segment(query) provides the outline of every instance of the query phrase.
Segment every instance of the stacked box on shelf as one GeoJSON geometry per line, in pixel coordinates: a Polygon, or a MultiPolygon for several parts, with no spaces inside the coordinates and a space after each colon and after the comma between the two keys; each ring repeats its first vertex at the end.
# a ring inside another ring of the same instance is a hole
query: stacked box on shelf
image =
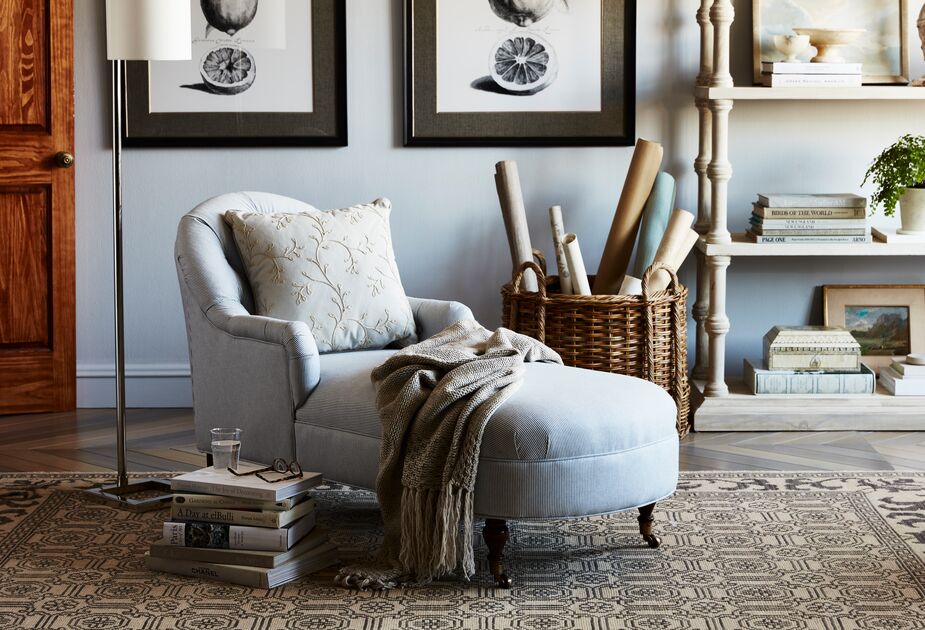
{"type": "Polygon", "coordinates": [[[238,477],[226,472],[206,468],[172,478],[173,500],[171,506],[171,520],[164,523],[162,540],[152,545],[146,559],[147,566],[152,570],[229,582],[261,588],[273,588],[336,563],[335,550],[324,533],[316,528],[315,503],[307,491],[321,482],[320,473],[305,473],[300,478],[270,483],[253,475],[238,477]]]}
{"type": "Polygon", "coordinates": [[[896,358],[889,367],[882,368],[880,372],[880,379],[885,389],[894,396],[925,396],[925,365],[915,365],[908,363],[906,359],[896,358]]]}
{"type": "Polygon", "coordinates": [[[871,243],[871,232],[867,217],[867,199],[856,194],[760,194],[754,206],[747,235],[756,243],[771,244],[844,243],[871,243]]]}
{"type": "Polygon", "coordinates": [[[762,67],[762,84],[767,87],[862,87],[862,63],[813,63],[791,62],[763,62],[762,67]]]}
{"type": "Polygon", "coordinates": [[[801,327],[776,326],[764,337],[764,356],[762,362],[746,360],[744,366],[745,382],[755,395],[847,395],[870,394],[874,392],[876,380],[873,372],[861,363],[861,347],[848,330],[840,328],[811,326],[801,327]]]}

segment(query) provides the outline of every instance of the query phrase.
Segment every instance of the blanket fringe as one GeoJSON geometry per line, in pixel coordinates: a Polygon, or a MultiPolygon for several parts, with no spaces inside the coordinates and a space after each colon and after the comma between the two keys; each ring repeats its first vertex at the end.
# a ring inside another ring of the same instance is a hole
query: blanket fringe
{"type": "Polygon", "coordinates": [[[473,525],[473,514],[472,493],[463,488],[448,485],[439,490],[403,487],[401,513],[401,525],[402,537],[399,561],[402,567],[413,570],[419,582],[429,582],[460,571],[467,580],[476,572],[472,545],[473,525]]]}

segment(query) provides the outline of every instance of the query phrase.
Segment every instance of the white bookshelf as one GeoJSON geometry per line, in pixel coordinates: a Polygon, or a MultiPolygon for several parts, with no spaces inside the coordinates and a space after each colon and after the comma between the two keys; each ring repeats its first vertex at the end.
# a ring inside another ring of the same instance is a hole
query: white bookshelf
{"type": "Polygon", "coordinates": [[[751,240],[743,233],[731,234],[731,241],[727,243],[709,243],[705,238],[701,238],[697,246],[699,251],[708,256],[755,257],[827,257],[850,256],[925,256],[925,243],[890,243],[878,242],[855,244],[850,243],[840,244],[823,243],[801,244],[759,244],[751,240]]]}
{"type": "Polygon", "coordinates": [[[867,100],[925,100],[925,87],[893,86],[867,86],[856,88],[814,88],[810,87],[788,88],[749,87],[723,87],[719,88],[699,87],[695,90],[696,98],[764,101],[793,100],[797,101],[810,100],[823,100],[827,101],[848,100],[862,101],[867,100]]]}
{"type": "Polygon", "coordinates": [[[913,243],[829,244],[797,245],[753,243],[742,234],[731,234],[728,228],[728,185],[733,173],[729,157],[730,113],[737,101],[853,101],[874,100],[925,101],[925,88],[898,86],[866,86],[858,88],[776,88],[735,86],[729,72],[730,52],[730,29],[735,16],[734,0],[702,0],[696,17],[701,31],[701,64],[694,95],[699,114],[699,153],[694,165],[698,178],[697,230],[702,235],[698,244],[697,289],[693,311],[696,327],[694,386],[694,428],[698,431],[857,430],[925,430],[925,397],[893,397],[881,390],[869,396],[821,397],[801,398],[756,396],[747,392],[742,382],[726,382],[726,338],[731,326],[726,310],[727,297],[727,271],[733,257],[840,256],[925,256],[925,244],[913,243]]]}

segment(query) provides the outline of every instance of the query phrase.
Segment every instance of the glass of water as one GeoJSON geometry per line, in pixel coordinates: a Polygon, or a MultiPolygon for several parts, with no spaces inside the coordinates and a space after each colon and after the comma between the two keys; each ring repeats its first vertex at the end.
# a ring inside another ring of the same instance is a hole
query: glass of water
{"type": "Polygon", "coordinates": [[[217,471],[226,472],[228,468],[237,469],[239,464],[239,460],[241,443],[241,429],[237,428],[214,428],[210,430],[211,436],[211,450],[213,458],[213,470],[217,471]]]}

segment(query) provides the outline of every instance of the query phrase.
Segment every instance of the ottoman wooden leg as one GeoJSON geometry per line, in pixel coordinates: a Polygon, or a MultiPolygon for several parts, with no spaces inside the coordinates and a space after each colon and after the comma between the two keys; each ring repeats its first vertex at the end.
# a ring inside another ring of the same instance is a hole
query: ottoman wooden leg
{"type": "Polygon", "coordinates": [[[498,519],[486,519],[485,526],[483,530],[483,537],[488,547],[488,558],[490,570],[498,586],[502,588],[510,588],[513,580],[505,574],[503,565],[504,553],[504,548],[509,538],[509,532],[506,521],[498,519]]]}
{"type": "Polygon", "coordinates": [[[661,543],[661,539],[654,534],[654,518],[653,514],[656,504],[655,503],[639,508],[639,515],[638,519],[641,535],[650,548],[654,549],[659,547],[661,543]]]}

